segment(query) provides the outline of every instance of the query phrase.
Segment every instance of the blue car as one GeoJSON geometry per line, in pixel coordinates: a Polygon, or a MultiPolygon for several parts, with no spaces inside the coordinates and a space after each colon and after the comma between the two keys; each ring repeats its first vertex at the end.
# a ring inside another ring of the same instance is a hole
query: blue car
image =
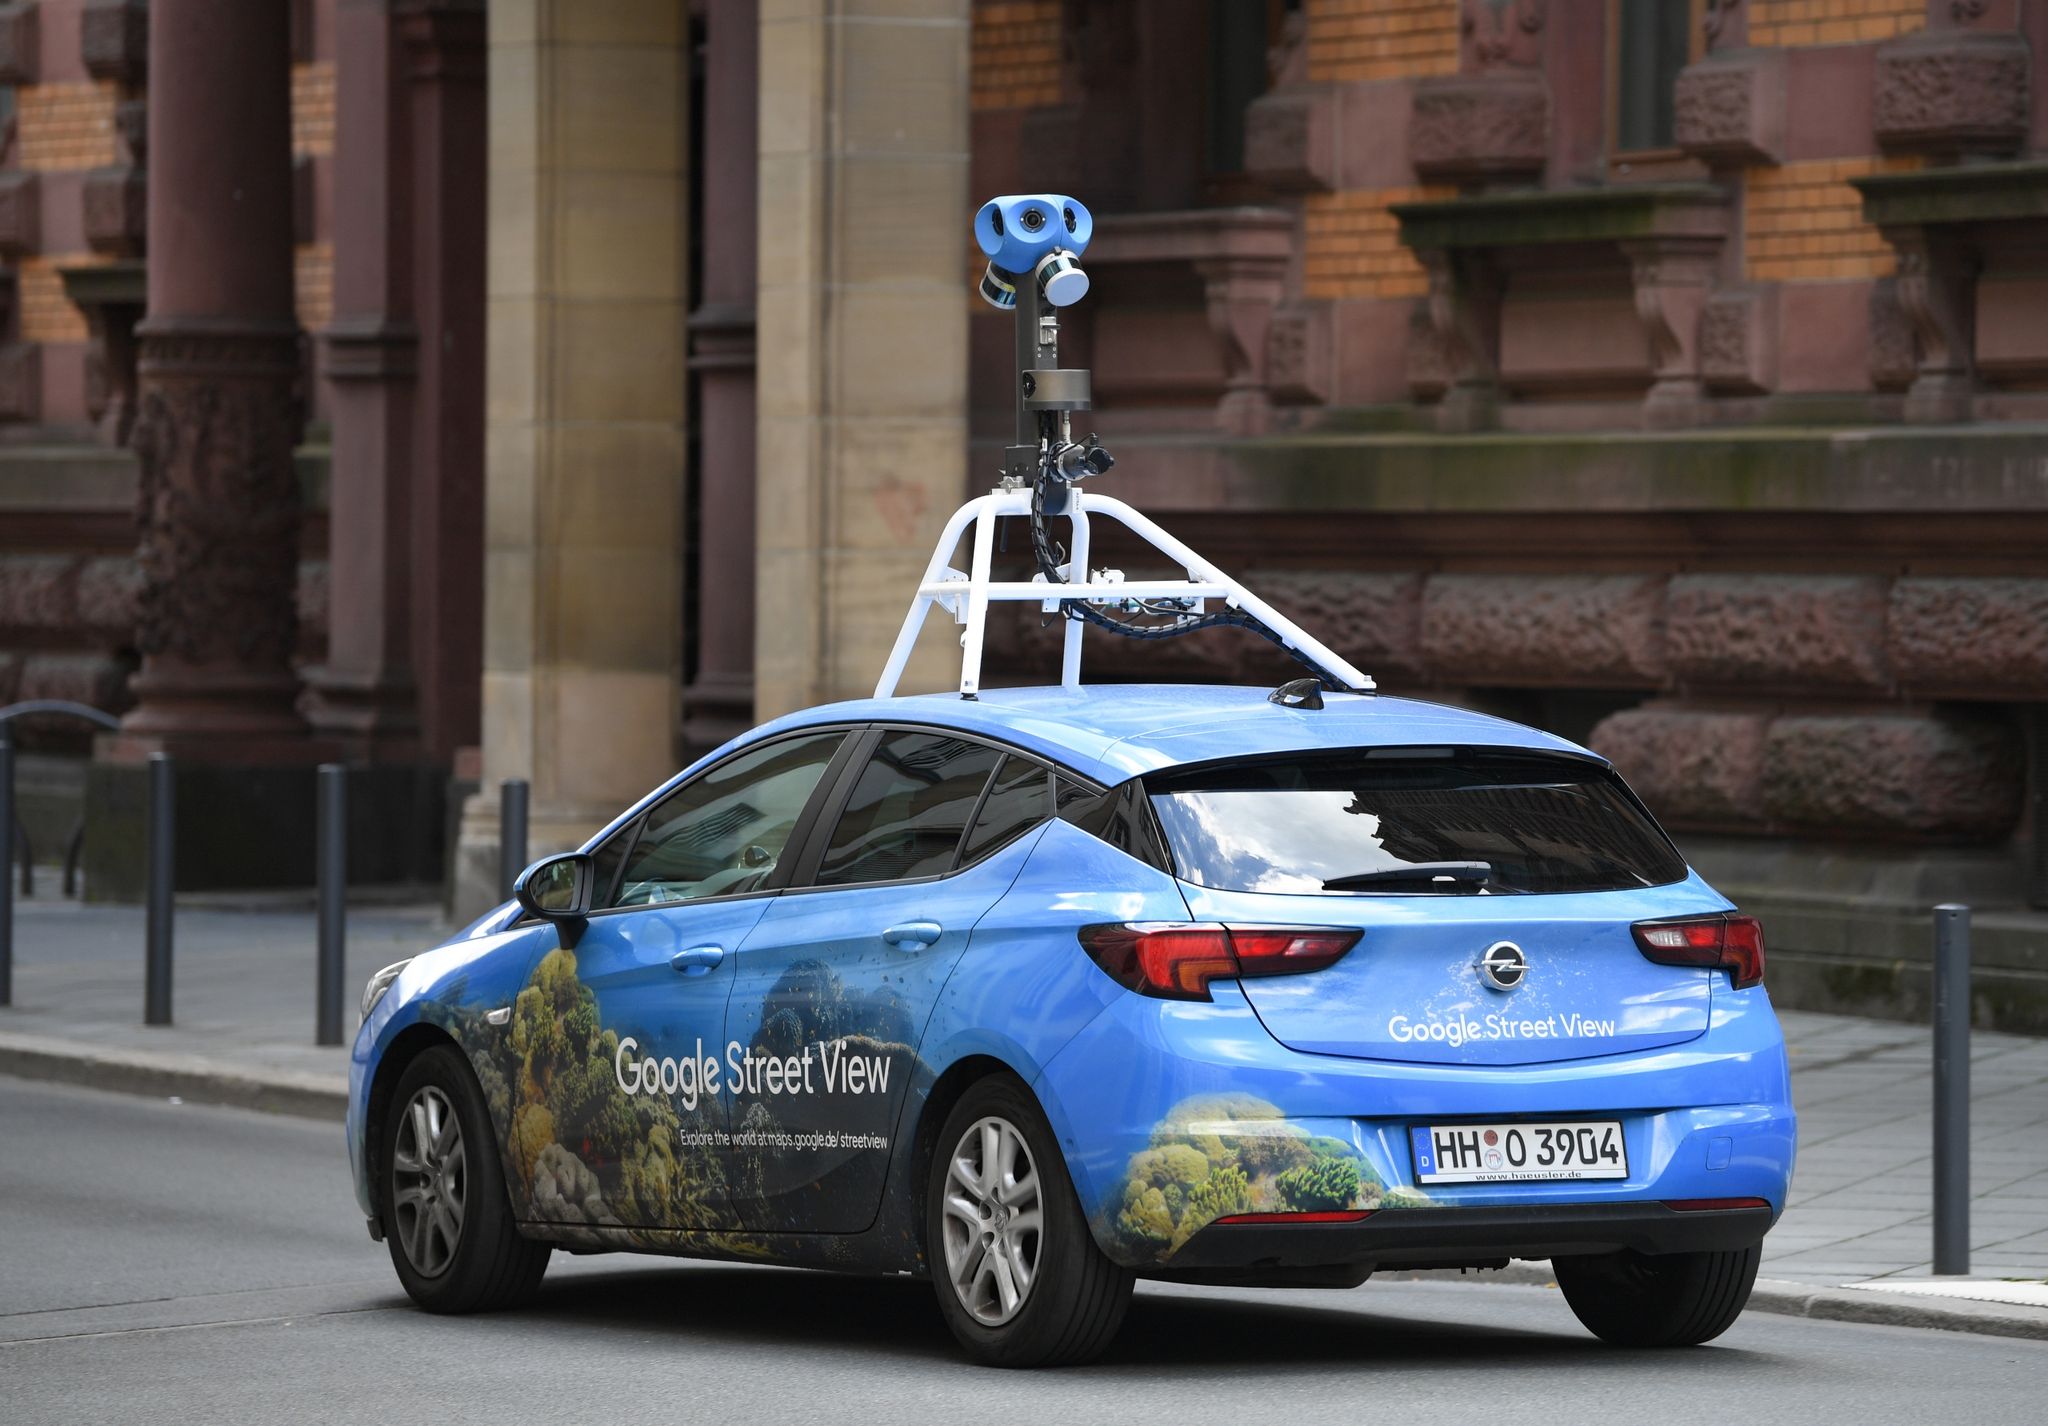
{"type": "Polygon", "coordinates": [[[503,1307],[531,1296],[557,1246],[923,1275],[966,1352],[1003,1366],[1085,1361],[1113,1339],[1138,1278],[1251,1286],[1352,1287],[1376,1271],[1549,1259],[1566,1302],[1598,1337],[1630,1346],[1698,1344],[1727,1329],[1749,1298],[1763,1238],[1785,1206],[1796,1143],[1785,1050],[1765,989],[1760,931],[1695,874],[1605,761],[1557,737],[1468,711],[1364,693],[1277,700],[1260,688],[1106,685],[853,701],[783,717],[735,741],[645,797],[580,850],[532,866],[510,902],[449,943],[377,973],[353,1052],[348,1134],[358,1199],[410,1296],[437,1312],[503,1307]]]}

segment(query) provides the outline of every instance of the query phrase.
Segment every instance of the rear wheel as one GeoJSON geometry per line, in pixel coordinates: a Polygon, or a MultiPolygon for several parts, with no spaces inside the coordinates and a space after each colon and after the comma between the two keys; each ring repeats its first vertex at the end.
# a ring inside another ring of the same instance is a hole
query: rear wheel
{"type": "Polygon", "coordinates": [[[551,1248],[521,1238],[516,1231],[485,1103],[469,1065],[454,1047],[442,1044],[422,1053],[403,1072],[383,1128],[381,1151],[383,1226],[393,1265],[409,1296],[429,1311],[457,1313],[514,1306],[531,1298],[545,1272],[551,1248]]]}
{"type": "Polygon", "coordinates": [[[926,1252],[942,1314],[960,1343],[983,1364],[1012,1367],[1070,1364],[1093,1359],[1112,1341],[1126,1313],[1134,1281],[1132,1273],[1111,1263],[1095,1245],[1050,1129],[1026,1087],[1014,1078],[1000,1075],[974,1084],[948,1116],[939,1137],[926,1194],[926,1252]]]}
{"type": "Polygon", "coordinates": [[[1627,1251],[1605,1255],[1559,1257],[1551,1263],[1559,1288],[1581,1323],[1607,1343],[1629,1347],[1671,1347],[1695,1345],[1714,1339],[1732,1325],[1748,1301],[1760,1263],[1761,1245],[1739,1250],[1652,1255],[1627,1251]]]}

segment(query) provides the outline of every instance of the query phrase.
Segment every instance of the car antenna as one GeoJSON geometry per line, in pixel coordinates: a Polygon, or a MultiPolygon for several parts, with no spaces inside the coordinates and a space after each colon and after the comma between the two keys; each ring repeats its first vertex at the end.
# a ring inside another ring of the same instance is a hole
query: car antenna
{"type": "Polygon", "coordinates": [[[1082,491],[1082,482],[1111,470],[1115,460],[1093,435],[1074,441],[1070,417],[1091,405],[1091,373],[1058,365],[1059,311],[1086,296],[1090,280],[1078,262],[1092,238],[1093,217],[1079,200],[1055,193],[998,196],[982,206],[973,221],[976,239],[989,260],[978,288],[984,300],[1015,315],[1016,439],[1006,450],[1000,484],[966,503],[947,521],[875,689],[877,699],[893,696],[927,615],[937,606],[963,626],[959,695],[974,700],[979,690],[987,609],[991,602],[1031,602],[1063,623],[1062,685],[1079,688],[1083,629],[1090,625],[1129,637],[1160,640],[1219,626],[1244,628],[1277,644],[1314,675],[1279,689],[1275,703],[1303,683],[1313,683],[1318,703],[1289,702],[1287,706],[1320,706],[1320,691],[1372,693],[1375,682],[1167,531],[1121,500],[1082,491]],[[1183,578],[1126,580],[1120,570],[1089,567],[1090,516],[1104,516],[1122,525],[1183,570],[1183,578]],[[991,580],[997,521],[1006,516],[1028,517],[1037,571],[1029,582],[991,580]],[[968,572],[950,566],[950,558],[971,525],[974,533],[968,572]],[[1053,541],[1047,521],[1064,517],[1069,523],[1070,552],[1053,541]]]}

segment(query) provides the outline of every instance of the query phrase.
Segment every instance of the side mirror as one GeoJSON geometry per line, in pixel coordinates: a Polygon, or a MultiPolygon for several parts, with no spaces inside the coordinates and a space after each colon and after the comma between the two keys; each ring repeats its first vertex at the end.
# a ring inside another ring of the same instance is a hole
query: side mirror
{"type": "Polygon", "coordinates": [[[593,861],[587,853],[573,852],[542,859],[526,869],[514,882],[513,895],[525,914],[554,924],[563,949],[574,949],[587,925],[593,889],[593,861]]]}

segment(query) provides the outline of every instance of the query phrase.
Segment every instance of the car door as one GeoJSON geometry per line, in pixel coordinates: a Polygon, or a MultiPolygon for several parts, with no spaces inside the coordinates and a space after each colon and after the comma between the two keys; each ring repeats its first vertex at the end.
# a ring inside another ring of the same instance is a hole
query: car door
{"type": "Polygon", "coordinates": [[[915,1049],[931,1011],[976,922],[1017,877],[1025,855],[1012,834],[984,833],[976,812],[1020,781],[1039,796],[1050,797],[1044,766],[973,740],[930,730],[878,729],[855,754],[845,784],[824,812],[795,884],[769,907],[741,950],[726,1016],[725,1041],[738,1081],[731,1103],[733,1184],[740,1218],[750,1230],[794,1232],[857,1232],[871,1225],[878,1211],[902,1104],[917,1070],[915,1049]]]}
{"type": "Polygon", "coordinates": [[[725,1172],[726,1094],[720,1073],[721,1035],[737,950],[789,877],[784,855],[800,844],[846,732],[834,731],[786,737],[742,750],[681,784],[594,853],[597,906],[576,944],[545,956],[515,1007],[512,1043],[523,1057],[517,1082],[529,1103],[513,1115],[514,1154],[531,1185],[532,1217],[541,1221],[658,1228],[726,1228],[734,1223],[725,1172]]]}

